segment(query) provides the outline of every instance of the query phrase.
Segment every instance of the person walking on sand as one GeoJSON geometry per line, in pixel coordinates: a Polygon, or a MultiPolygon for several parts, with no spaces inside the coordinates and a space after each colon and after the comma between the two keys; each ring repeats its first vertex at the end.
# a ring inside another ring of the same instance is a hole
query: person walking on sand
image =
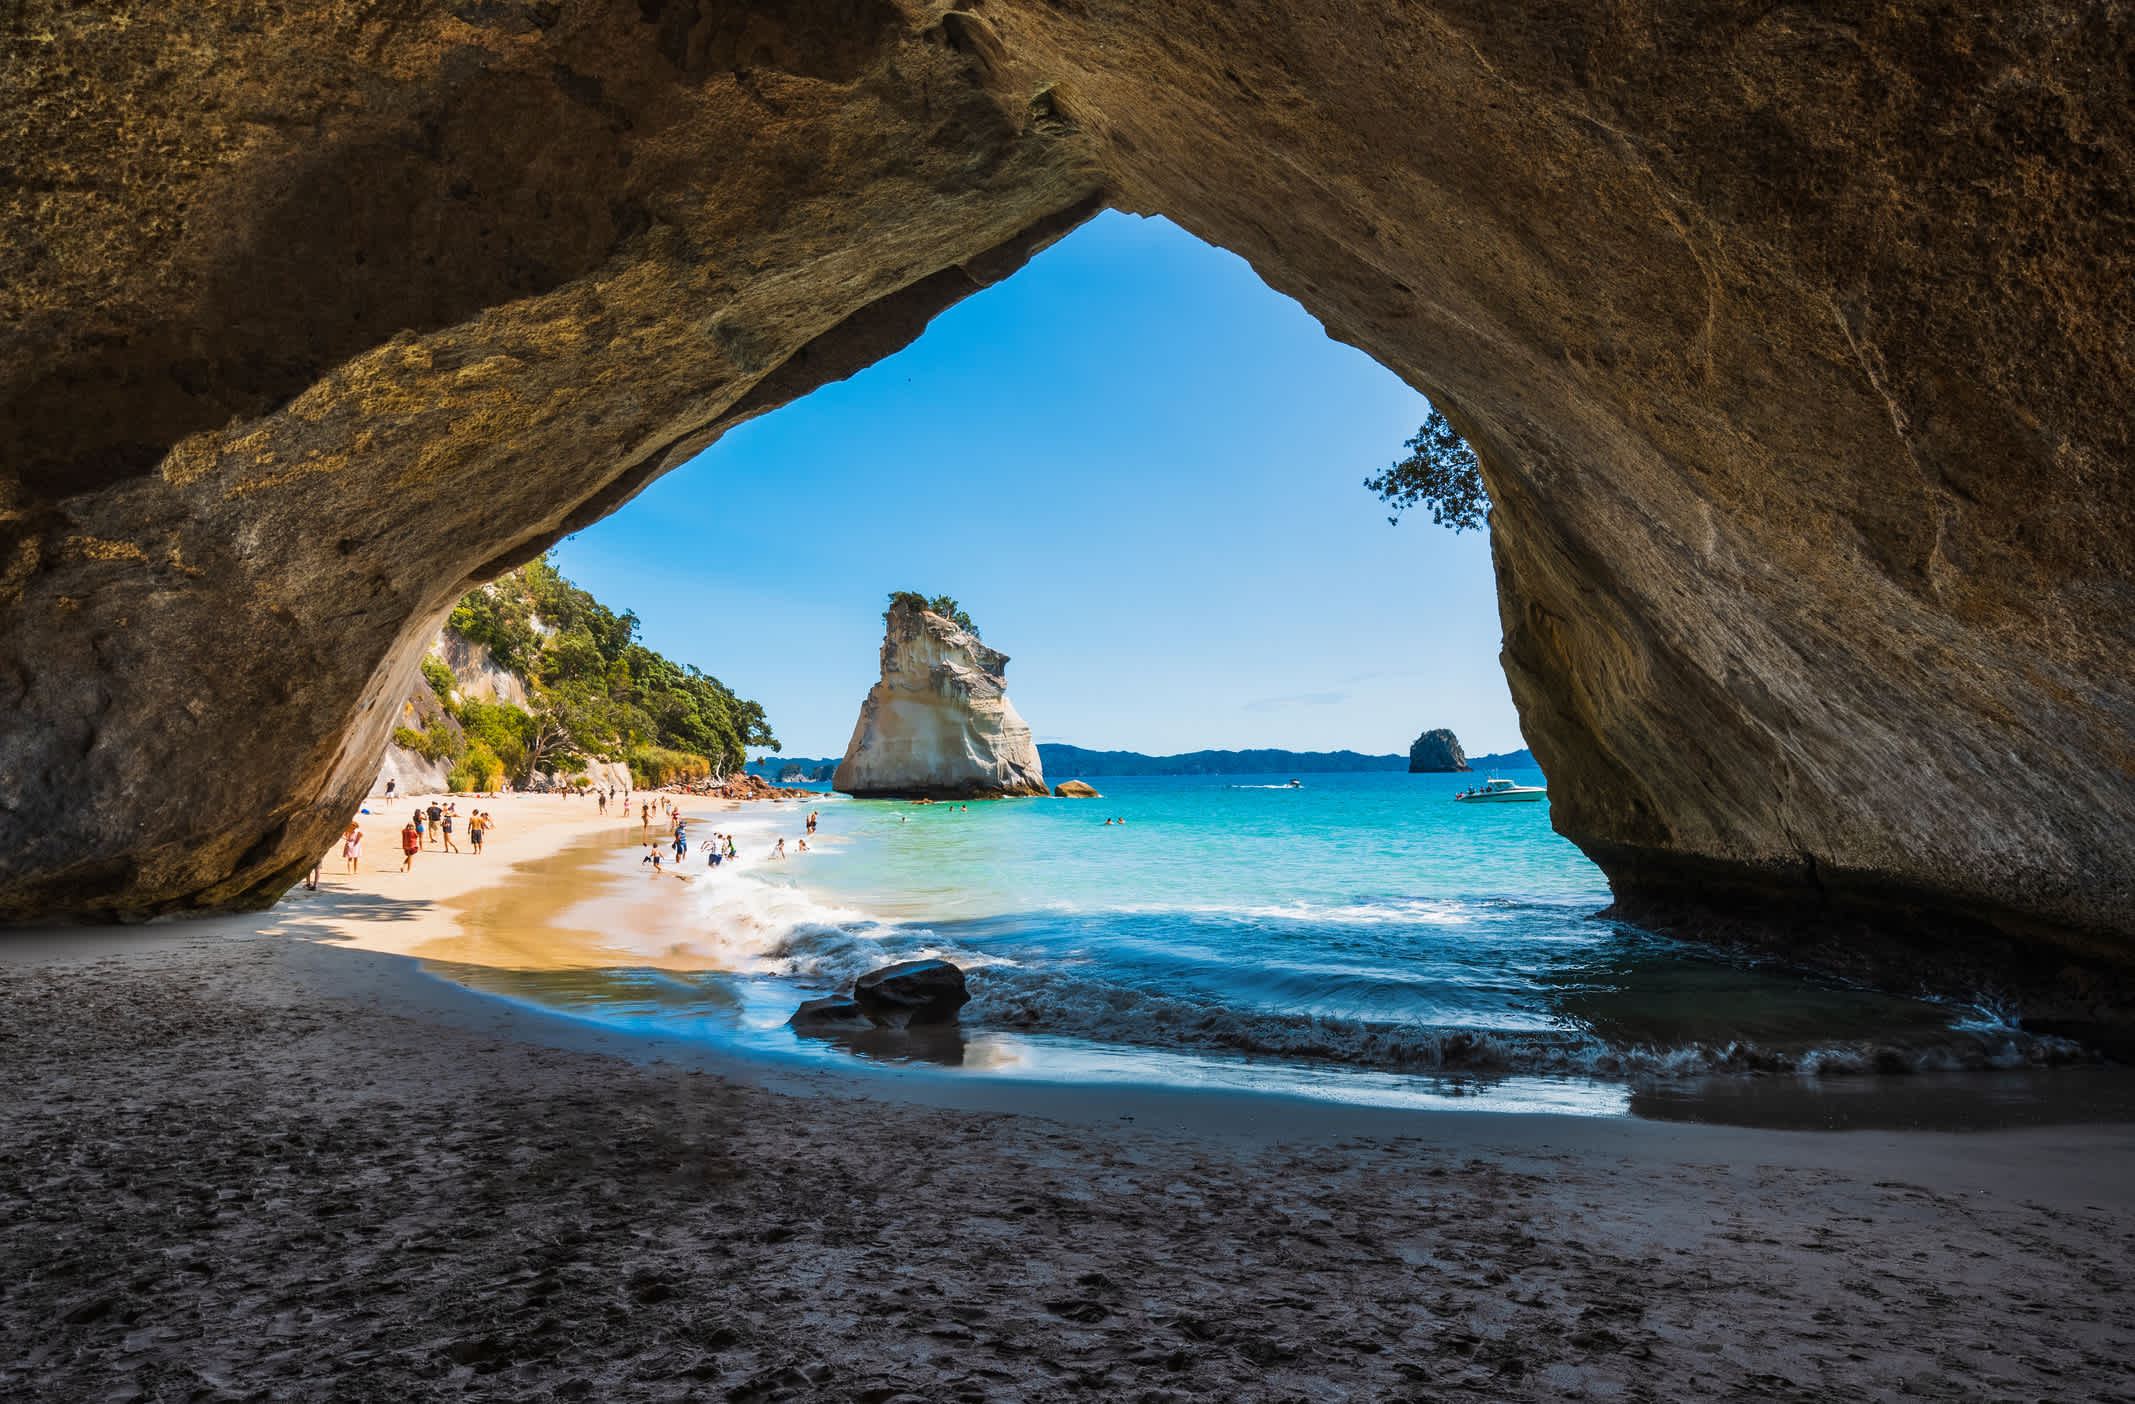
{"type": "Polygon", "coordinates": [[[362,832],[358,823],[352,820],[344,832],[342,844],[343,855],[347,865],[346,871],[350,874],[355,874],[358,870],[361,855],[362,841],[362,832]]]}
{"type": "Polygon", "coordinates": [[[419,837],[423,837],[426,819],[424,811],[419,805],[414,811],[411,822],[419,837]]]}
{"type": "Polygon", "coordinates": [[[401,842],[404,856],[400,871],[406,873],[412,872],[412,861],[422,847],[422,834],[415,820],[411,819],[410,823],[402,829],[401,842]]]}
{"type": "Polygon", "coordinates": [[[446,851],[458,853],[453,837],[455,817],[449,806],[441,821],[441,832],[443,845],[446,851]]]}
{"type": "Polygon", "coordinates": [[[475,810],[467,823],[472,854],[479,854],[482,850],[483,836],[488,824],[484,811],[475,810]]]}
{"type": "Polygon", "coordinates": [[[438,842],[440,838],[440,823],[443,813],[441,806],[434,801],[427,808],[427,814],[429,821],[429,838],[432,843],[438,842]]]}

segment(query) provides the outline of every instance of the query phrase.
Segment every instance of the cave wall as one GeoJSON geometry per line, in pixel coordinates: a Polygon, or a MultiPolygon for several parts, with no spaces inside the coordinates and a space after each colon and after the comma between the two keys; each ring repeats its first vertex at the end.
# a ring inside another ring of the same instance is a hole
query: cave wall
{"type": "Polygon", "coordinates": [[[1165,215],[1228,249],[1442,406],[1479,448],[1490,485],[1507,669],[1529,742],[1552,777],[1554,822],[1604,866],[1628,910],[1824,922],[1841,945],[1978,935],[1994,955],[2105,990],[2135,956],[2135,488],[2130,481],[2134,19],[2114,4],[2023,4],[1962,14],[1916,7],[1048,0],[464,3],[71,7],[31,0],[9,36],[7,198],[0,420],[11,449],[0,505],[0,693],[19,720],[0,740],[0,914],[133,913],[270,898],[353,806],[423,637],[462,589],[604,513],[737,421],[874,360],[1103,204],[1165,215]]]}

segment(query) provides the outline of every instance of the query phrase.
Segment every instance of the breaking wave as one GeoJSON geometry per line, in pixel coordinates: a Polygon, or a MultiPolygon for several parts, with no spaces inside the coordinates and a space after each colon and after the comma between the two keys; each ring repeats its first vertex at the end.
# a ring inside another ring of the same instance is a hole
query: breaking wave
{"type": "MultiPolygon", "coordinates": [[[[863,973],[897,961],[940,957],[966,969],[974,999],[962,1015],[967,1032],[1001,1031],[1106,1044],[1434,1075],[1487,1078],[1532,1075],[1661,1082],[1715,1075],[1788,1074],[1802,1076],[2009,1069],[2081,1062],[2083,1051],[2064,1039],[2029,1033],[1986,1011],[1898,1039],[1826,1040],[1796,1044],[1748,1039],[1666,1045],[1614,1042],[1569,1021],[1555,1028],[1513,1029],[1389,1022],[1244,1007],[1206,995],[1169,993],[1110,978],[1086,956],[1019,960],[977,948],[923,925],[891,923],[819,899],[796,885],[729,869],[703,875],[693,894],[697,930],[688,951],[730,972],[795,982],[795,1000],[814,990],[846,988],[863,973]]],[[[1415,901],[1398,909],[1283,906],[1191,907],[1149,909],[1244,920],[1462,922],[1476,919],[1475,904],[1415,901]]]]}

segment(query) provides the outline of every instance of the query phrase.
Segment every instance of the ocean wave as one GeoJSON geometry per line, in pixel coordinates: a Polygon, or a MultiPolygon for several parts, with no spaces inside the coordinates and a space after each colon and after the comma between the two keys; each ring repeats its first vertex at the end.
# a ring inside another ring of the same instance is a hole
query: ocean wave
{"type": "MultiPolygon", "coordinates": [[[[962,944],[927,927],[883,922],[862,911],[824,901],[792,883],[729,868],[704,874],[691,891],[697,930],[686,950],[733,973],[790,980],[803,987],[845,989],[867,971],[900,961],[938,957],[965,969],[974,999],[962,1016],[969,1032],[995,1030],[1110,1044],[1451,1076],[1570,1076],[1629,1081],[1668,1081],[1715,1075],[1828,1075],[2033,1068],[2082,1060],[2082,1049],[2066,1040],[2026,1032],[1989,1010],[1953,1010],[1949,1027],[1888,1040],[1862,1039],[1783,1044],[1746,1039],[1666,1045],[1614,1043],[1578,1026],[1526,1030],[1387,1022],[1242,1007],[1208,997],[1165,993],[1105,978],[1089,963],[1030,965],[962,944]]],[[[1221,908],[1227,915],[1297,908],[1221,908]]]]}

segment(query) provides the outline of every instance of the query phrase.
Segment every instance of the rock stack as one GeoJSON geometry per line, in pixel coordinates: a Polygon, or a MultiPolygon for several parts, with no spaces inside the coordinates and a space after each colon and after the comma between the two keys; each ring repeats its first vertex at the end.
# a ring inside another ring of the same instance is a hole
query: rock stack
{"type": "Polygon", "coordinates": [[[1009,657],[983,643],[976,634],[950,619],[899,600],[890,607],[881,655],[881,677],[863,703],[849,746],[831,782],[836,790],[859,797],[963,800],[1047,794],[1040,759],[1030,730],[1006,697],[1004,673],[1009,657]]]}

